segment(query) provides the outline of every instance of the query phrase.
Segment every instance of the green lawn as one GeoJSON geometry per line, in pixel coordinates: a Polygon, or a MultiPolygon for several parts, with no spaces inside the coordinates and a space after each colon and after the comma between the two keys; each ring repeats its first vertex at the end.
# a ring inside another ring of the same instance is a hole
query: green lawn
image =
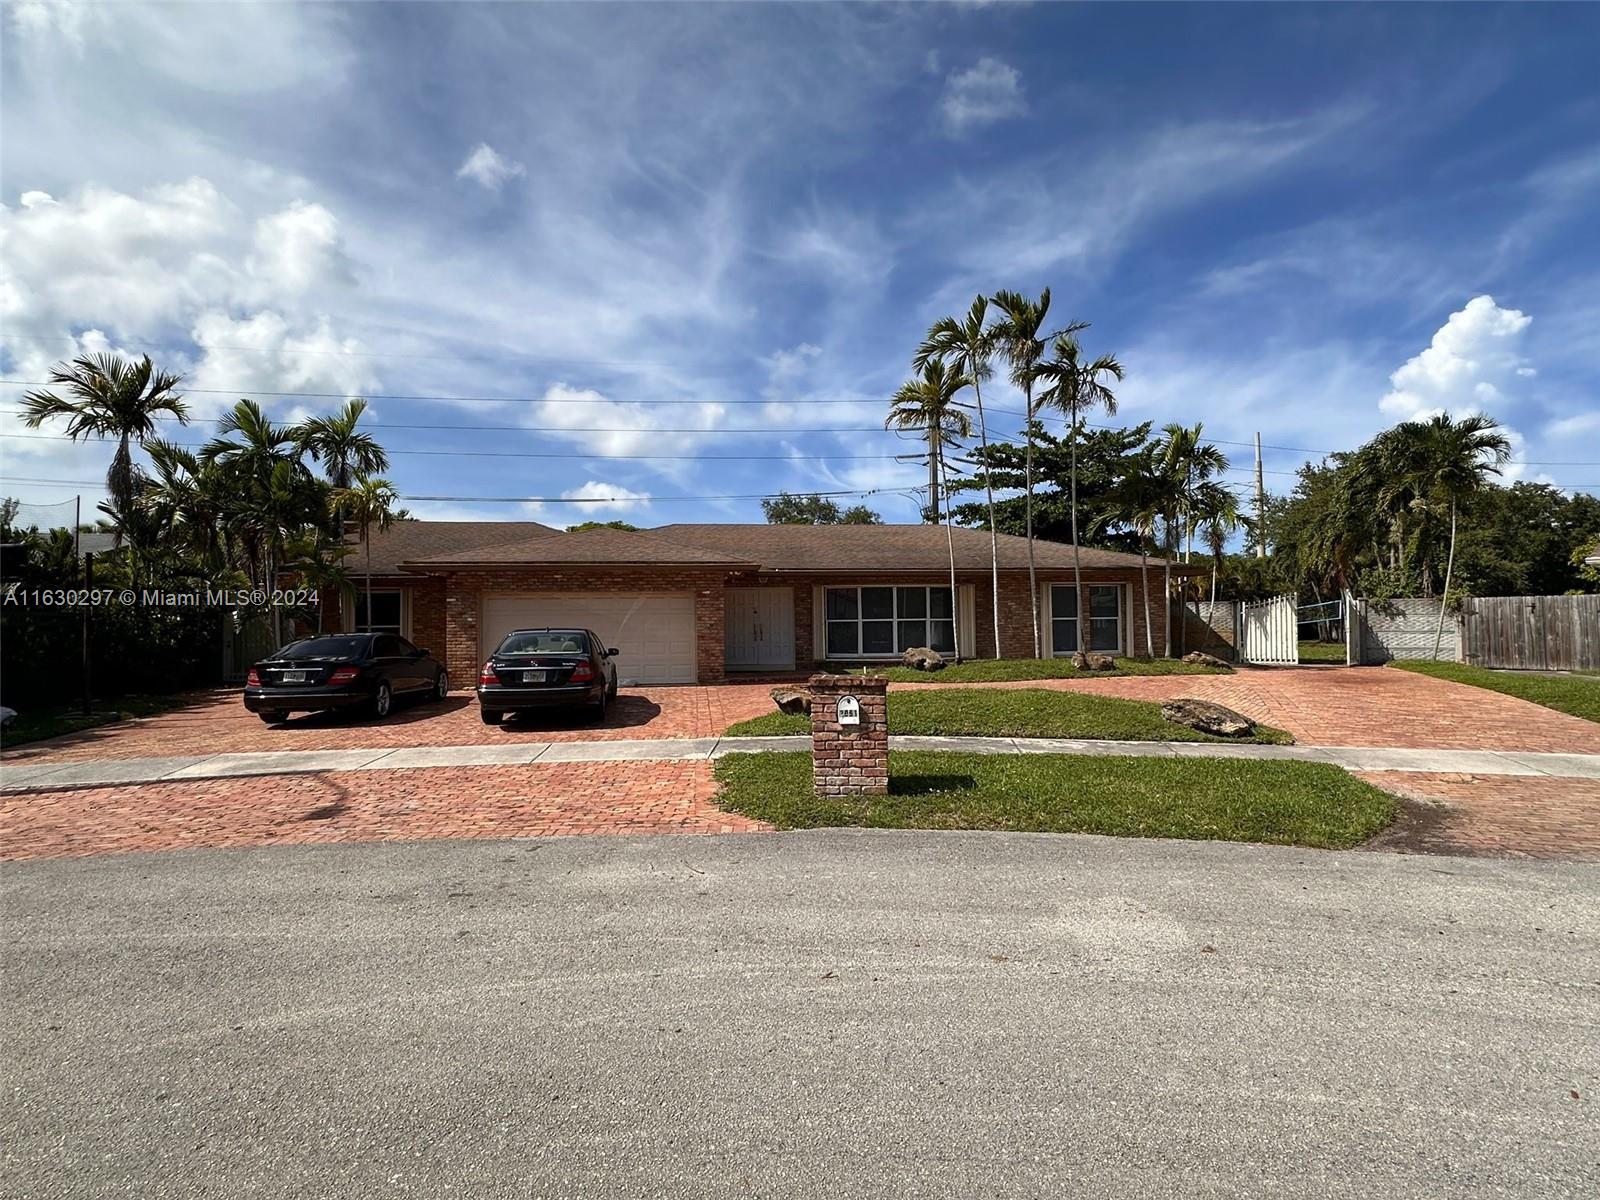
{"type": "Polygon", "coordinates": [[[1507,694],[1562,712],[1600,723],[1600,679],[1590,675],[1552,676],[1493,670],[1456,663],[1425,661],[1396,661],[1387,664],[1392,667],[1507,694]]]}
{"type": "MultiPolygon", "coordinates": [[[[1204,675],[1231,674],[1233,668],[1184,663],[1176,659],[1142,659],[1117,657],[1114,671],[1082,671],[1074,669],[1069,658],[1023,659],[977,659],[951,665],[937,672],[924,672],[901,666],[867,666],[870,673],[885,676],[893,682],[985,682],[1064,678],[1082,678],[1128,676],[1204,675]]],[[[858,674],[863,671],[861,663],[825,663],[818,669],[843,674],[858,674]]]]}
{"type": "MultiPolygon", "coordinates": [[[[1244,741],[1282,744],[1293,740],[1285,732],[1258,725],[1256,735],[1247,739],[1219,739],[1163,720],[1158,703],[1043,689],[950,688],[891,692],[888,699],[891,734],[937,736],[1053,737],[1122,740],[1157,740],[1203,742],[1244,741]]],[[[775,712],[730,726],[724,736],[737,737],[807,734],[810,729],[810,717],[775,712]]]]}
{"type": "Polygon", "coordinates": [[[722,789],[716,802],[723,808],[788,829],[842,826],[1089,833],[1127,837],[1163,837],[1343,848],[1365,841],[1393,820],[1393,798],[1332,765],[1267,761],[1035,755],[987,755],[897,751],[890,755],[891,792],[888,796],[820,798],[813,794],[810,755],[800,752],[724,756],[714,768],[722,789]]]}
{"type": "Polygon", "coordinates": [[[1298,645],[1298,655],[1300,663],[1333,663],[1344,666],[1347,657],[1345,644],[1341,643],[1327,643],[1315,641],[1300,641],[1298,645]]]}
{"type": "Polygon", "coordinates": [[[187,699],[181,696],[130,695],[111,701],[97,701],[92,712],[85,717],[80,706],[57,707],[19,712],[12,722],[0,731],[0,744],[7,748],[134,718],[152,715],[182,705],[187,699]]]}

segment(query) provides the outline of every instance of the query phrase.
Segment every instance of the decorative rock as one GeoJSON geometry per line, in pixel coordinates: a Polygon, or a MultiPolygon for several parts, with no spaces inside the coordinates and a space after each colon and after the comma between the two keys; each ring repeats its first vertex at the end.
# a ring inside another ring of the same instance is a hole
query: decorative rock
{"type": "Polygon", "coordinates": [[[907,649],[902,656],[903,666],[920,671],[941,671],[946,665],[946,661],[940,653],[930,648],[918,647],[907,649]]]}
{"type": "Polygon", "coordinates": [[[807,690],[785,687],[773,688],[770,694],[780,712],[792,714],[810,714],[812,706],[812,696],[807,690]]]}
{"type": "Polygon", "coordinates": [[[1255,729],[1255,723],[1241,714],[1215,703],[1193,698],[1178,698],[1161,703],[1161,713],[1164,719],[1211,735],[1225,737],[1241,737],[1250,735],[1255,729]]]}
{"type": "Polygon", "coordinates": [[[1230,665],[1223,660],[1212,655],[1197,651],[1184,655],[1181,661],[1192,664],[1220,667],[1225,667],[1230,665]]]}
{"type": "Polygon", "coordinates": [[[1100,671],[1108,671],[1116,669],[1115,659],[1107,655],[1090,653],[1087,657],[1087,666],[1089,670],[1100,671]]]}
{"type": "Polygon", "coordinates": [[[1071,660],[1071,664],[1075,670],[1090,670],[1088,658],[1086,654],[1080,650],[1072,655],[1071,660]]]}

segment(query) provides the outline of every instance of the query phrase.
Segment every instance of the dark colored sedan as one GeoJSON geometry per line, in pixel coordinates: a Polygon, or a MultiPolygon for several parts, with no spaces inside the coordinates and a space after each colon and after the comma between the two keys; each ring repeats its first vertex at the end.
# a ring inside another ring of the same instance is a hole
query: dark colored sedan
{"type": "Polygon", "coordinates": [[[400,636],[386,633],[355,633],[317,636],[293,642],[249,669],[244,695],[244,706],[271,724],[294,712],[358,707],[380,718],[387,716],[396,700],[404,696],[444,699],[450,686],[445,668],[425,650],[419,649],[400,636]]]}
{"type": "Polygon", "coordinates": [[[604,718],[609,701],[616,697],[618,683],[614,657],[619,651],[605,647],[592,631],[580,629],[529,629],[510,632],[481,670],[477,690],[483,723],[498,724],[506,713],[551,706],[591,706],[597,719],[604,718]]]}

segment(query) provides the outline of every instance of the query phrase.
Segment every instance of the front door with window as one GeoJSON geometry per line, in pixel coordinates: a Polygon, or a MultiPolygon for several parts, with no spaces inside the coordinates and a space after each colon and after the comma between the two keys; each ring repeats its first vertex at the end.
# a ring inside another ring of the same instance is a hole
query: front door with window
{"type": "MultiPolygon", "coordinates": [[[[1088,650],[1109,654],[1121,653],[1123,646],[1121,631],[1121,587],[1117,585],[1088,584],[1083,589],[1089,599],[1088,650]]],[[[1050,589],[1051,636],[1051,652],[1053,656],[1071,655],[1079,649],[1079,619],[1077,590],[1070,584],[1051,584],[1050,589]]]]}
{"type": "Polygon", "coordinates": [[[758,588],[730,588],[725,590],[725,664],[728,669],[747,670],[793,670],[794,664],[793,588],[788,587],[762,587],[758,588]]]}

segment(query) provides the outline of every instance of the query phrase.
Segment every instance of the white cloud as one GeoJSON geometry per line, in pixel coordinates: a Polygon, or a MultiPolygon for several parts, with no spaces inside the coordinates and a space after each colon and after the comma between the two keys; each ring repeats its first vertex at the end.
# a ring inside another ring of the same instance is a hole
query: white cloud
{"type": "Polygon", "coordinates": [[[583,484],[559,493],[564,500],[587,501],[579,504],[553,504],[528,503],[521,506],[525,515],[534,520],[553,521],[569,526],[587,521],[606,521],[649,508],[652,498],[649,493],[636,491],[622,485],[598,480],[589,480],[583,484]]]}
{"type": "Polygon", "coordinates": [[[253,254],[248,261],[249,270],[267,284],[280,291],[298,295],[322,283],[350,284],[354,277],[350,262],[345,253],[337,219],[328,209],[321,205],[297,200],[280,212],[262,218],[256,223],[253,254]]]}
{"type": "Polygon", "coordinates": [[[89,5],[68,0],[21,0],[7,6],[12,23],[19,35],[27,40],[44,42],[57,37],[80,56],[85,46],[86,27],[93,11],[89,5]]]}
{"type": "MultiPolygon", "coordinates": [[[[613,401],[598,391],[557,383],[547,388],[540,402],[532,406],[524,421],[531,428],[604,457],[691,454],[703,441],[701,431],[715,429],[726,420],[726,407],[710,401],[650,405],[613,401]]],[[[639,467],[680,480],[694,478],[696,463],[658,458],[641,460],[639,467]]]]}
{"type": "Polygon", "coordinates": [[[510,178],[525,175],[526,169],[523,164],[505,158],[486,143],[480,143],[471,153],[456,173],[457,178],[472,179],[486,189],[496,191],[510,178]]]}
{"type": "Polygon", "coordinates": [[[1546,425],[1544,431],[1546,437],[1557,440],[1592,434],[1600,434],[1600,410],[1594,410],[1555,420],[1546,425]]]}
{"type": "Polygon", "coordinates": [[[1521,352],[1524,335],[1533,319],[1519,310],[1500,308],[1489,295],[1480,295],[1452,315],[1436,333],[1429,346],[1397,369],[1391,376],[1392,390],[1379,401],[1381,412],[1401,420],[1414,420],[1442,413],[1489,412],[1510,399],[1517,380],[1532,376],[1533,370],[1521,352]]]}
{"type": "MultiPolygon", "coordinates": [[[[363,345],[356,339],[336,336],[325,317],[297,331],[281,313],[265,309],[242,319],[220,311],[205,311],[196,320],[190,334],[200,350],[200,360],[188,375],[191,408],[206,412],[230,408],[239,397],[258,391],[303,391],[354,397],[377,389],[378,382],[371,358],[365,356],[363,345]]],[[[327,408],[329,403],[316,400],[314,407],[327,408]]]]}
{"type": "Polygon", "coordinates": [[[993,56],[982,56],[974,66],[948,74],[940,104],[947,131],[954,136],[960,136],[975,128],[1024,114],[1027,110],[1019,71],[993,56]]]}

